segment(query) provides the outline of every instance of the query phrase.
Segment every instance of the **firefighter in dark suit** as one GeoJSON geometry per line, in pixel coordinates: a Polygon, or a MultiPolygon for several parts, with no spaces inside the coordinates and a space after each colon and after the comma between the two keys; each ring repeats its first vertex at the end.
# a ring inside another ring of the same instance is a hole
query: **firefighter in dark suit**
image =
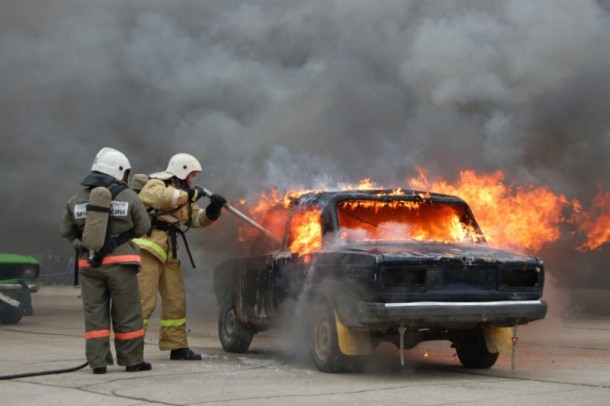
{"type": "Polygon", "coordinates": [[[70,198],[66,205],[60,230],[61,235],[76,247],[85,321],[86,359],[95,374],[106,373],[106,367],[114,363],[110,347],[111,327],[114,333],[114,344],[118,365],[125,366],[126,371],[130,372],[150,370],[152,365],[143,359],[144,333],[137,276],[141,263],[139,249],[130,239],[146,234],[150,226],[150,220],[143,204],[135,192],[126,186],[131,166],[124,154],[114,149],[105,147],[101,149],[96,156],[90,172],[81,183],[84,188],[70,198]]]}

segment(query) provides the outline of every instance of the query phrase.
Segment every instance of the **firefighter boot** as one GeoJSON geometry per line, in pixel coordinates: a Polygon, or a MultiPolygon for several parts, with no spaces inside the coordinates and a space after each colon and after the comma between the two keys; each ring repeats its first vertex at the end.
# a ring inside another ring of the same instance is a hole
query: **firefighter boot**
{"type": "Polygon", "coordinates": [[[151,364],[145,361],[142,361],[142,362],[136,365],[130,366],[126,366],[125,369],[128,372],[147,371],[152,369],[152,368],[151,364]]]}
{"type": "Polygon", "coordinates": [[[194,353],[190,348],[186,347],[188,348],[183,348],[175,349],[171,350],[170,355],[170,360],[202,360],[202,358],[201,354],[194,353]]]}

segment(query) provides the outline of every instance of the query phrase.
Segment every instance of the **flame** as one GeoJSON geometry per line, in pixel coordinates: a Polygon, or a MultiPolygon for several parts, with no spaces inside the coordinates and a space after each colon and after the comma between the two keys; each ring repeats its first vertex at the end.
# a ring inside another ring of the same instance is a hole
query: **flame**
{"type": "Polygon", "coordinates": [[[339,221],[340,227],[343,231],[341,238],[346,239],[365,240],[369,241],[378,240],[400,241],[409,240],[446,242],[453,241],[460,242],[473,239],[474,227],[466,228],[459,218],[465,213],[459,213],[453,208],[446,205],[430,206],[426,205],[422,206],[419,202],[403,202],[363,201],[358,200],[338,203],[339,221]]]}
{"type": "MultiPolygon", "coordinates": [[[[576,226],[579,232],[585,235],[586,241],[574,246],[582,251],[595,249],[610,240],[610,193],[600,187],[589,211],[583,211],[579,200],[570,200],[545,186],[521,187],[506,183],[503,171],[479,174],[472,170],[461,171],[457,180],[451,183],[441,178],[430,180],[423,168],[418,168],[418,176],[407,180],[408,189],[422,190],[421,197],[424,202],[428,195],[427,191],[458,196],[468,203],[489,244],[493,246],[532,251],[539,251],[544,245],[557,241],[561,236],[561,226],[570,223],[576,226]]],[[[464,225],[455,213],[434,213],[435,222],[428,218],[410,222],[408,230],[390,215],[388,203],[376,202],[375,210],[381,216],[375,220],[375,226],[361,224],[357,225],[345,215],[340,216],[346,228],[338,238],[351,240],[355,234],[364,233],[368,239],[399,240],[407,236],[412,239],[423,241],[463,241],[470,239],[476,241],[481,238],[472,227],[464,225]],[[437,225],[445,223],[452,226],[441,228],[437,225]]],[[[287,221],[287,208],[293,199],[309,192],[317,192],[325,190],[289,190],[282,194],[273,189],[259,197],[257,201],[246,209],[248,215],[281,239],[284,235],[284,228],[287,221]]],[[[322,235],[318,212],[310,211],[295,214],[290,221],[288,244],[291,251],[304,255],[319,250],[322,245],[322,235]]],[[[388,188],[375,184],[371,179],[366,178],[355,184],[345,184],[333,190],[367,190],[388,188]]],[[[243,241],[260,236],[259,232],[247,226],[240,227],[239,239],[243,241]]],[[[372,202],[348,202],[343,209],[357,214],[372,202]]],[[[410,202],[411,210],[418,211],[418,202],[410,202]]],[[[392,194],[402,194],[402,188],[394,188],[392,194]]],[[[247,206],[247,201],[240,201],[240,205],[247,206]]]]}
{"type": "Polygon", "coordinates": [[[469,204],[490,245],[524,249],[537,251],[545,244],[556,241],[562,235],[559,226],[566,221],[563,212],[564,208],[573,207],[576,202],[569,202],[564,195],[553,194],[547,186],[524,188],[504,184],[504,173],[499,171],[489,174],[478,175],[473,171],[461,171],[459,180],[454,184],[450,184],[444,180],[429,181],[424,171],[419,167],[419,176],[409,180],[409,184],[414,188],[459,196],[469,204]]]}
{"type": "Polygon", "coordinates": [[[598,193],[593,199],[591,207],[588,212],[581,212],[581,207],[578,207],[574,215],[572,216],[571,221],[577,225],[580,231],[586,235],[587,239],[584,243],[580,244],[576,248],[581,251],[593,250],[610,240],[610,192],[606,192],[601,185],[598,185],[598,193]]]}
{"type": "Polygon", "coordinates": [[[291,220],[291,235],[295,236],[291,238],[290,251],[305,254],[317,251],[322,247],[322,229],[319,221],[320,215],[318,211],[304,211],[295,213],[291,220]]]}

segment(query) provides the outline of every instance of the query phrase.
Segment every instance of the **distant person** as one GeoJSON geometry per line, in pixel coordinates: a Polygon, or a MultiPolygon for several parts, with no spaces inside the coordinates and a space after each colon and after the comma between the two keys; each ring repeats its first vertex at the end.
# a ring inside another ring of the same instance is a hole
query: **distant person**
{"type": "Polygon", "coordinates": [[[130,163],[124,154],[112,148],[102,148],[96,156],[90,172],[81,183],[85,188],[68,199],[59,233],[77,248],[79,275],[85,322],[86,356],[89,365],[95,374],[105,374],[107,366],[114,363],[110,347],[111,325],[114,332],[116,356],[118,365],[124,366],[127,372],[151,370],[151,364],[143,360],[144,340],[145,332],[142,319],[137,276],[141,261],[138,247],[129,239],[144,235],[150,227],[150,221],[145,208],[135,192],[126,186],[130,170],[130,163]],[[97,249],[90,248],[95,244],[97,249]]]}
{"type": "Polygon", "coordinates": [[[170,350],[170,360],[201,360],[202,356],[190,349],[188,345],[186,325],[186,294],[180,262],[177,258],[177,236],[181,235],[190,256],[182,226],[197,228],[208,226],[220,217],[222,206],[226,204],[225,198],[215,194],[207,197],[211,200],[205,209],[201,209],[196,203],[204,194],[203,189],[195,184],[196,177],[202,170],[200,163],[194,156],[184,153],[179,153],[170,158],[166,171],[151,174],[139,194],[140,198],[149,209],[152,217],[152,229],[146,236],[133,240],[141,248],[142,262],[142,270],[138,275],[145,327],[149,325],[149,320],[156,307],[157,295],[161,295],[161,313],[159,341],[160,351],[170,350]]]}

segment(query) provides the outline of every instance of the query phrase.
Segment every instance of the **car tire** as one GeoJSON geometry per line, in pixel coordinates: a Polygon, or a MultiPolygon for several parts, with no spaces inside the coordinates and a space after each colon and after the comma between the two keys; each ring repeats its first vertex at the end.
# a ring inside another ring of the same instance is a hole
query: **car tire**
{"type": "Polygon", "coordinates": [[[485,369],[490,368],[495,364],[499,356],[499,353],[491,353],[487,348],[483,331],[480,327],[476,327],[460,339],[458,343],[456,343],[456,350],[458,358],[464,367],[469,368],[485,369]]]}
{"type": "Polygon", "coordinates": [[[23,307],[23,315],[26,316],[32,316],[33,314],[32,302],[31,295],[30,291],[25,289],[22,291],[17,293],[16,296],[16,300],[17,300],[21,303],[21,307],[23,307]]]}
{"type": "Polygon", "coordinates": [[[17,324],[21,320],[24,315],[24,311],[21,306],[17,307],[7,306],[0,306],[0,322],[4,324],[17,324]]]}
{"type": "Polygon", "coordinates": [[[345,372],[348,368],[348,357],[341,353],[339,346],[334,313],[333,309],[325,301],[321,301],[313,305],[310,321],[310,347],[312,359],[318,370],[325,372],[345,372]]]}
{"type": "Polygon", "coordinates": [[[239,319],[236,313],[232,302],[229,298],[224,301],[220,309],[218,324],[218,332],[220,341],[222,346],[225,351],[233,353],[243,353],[248,351],[254,335],[253,331],[247,328],[239,319]]]}

